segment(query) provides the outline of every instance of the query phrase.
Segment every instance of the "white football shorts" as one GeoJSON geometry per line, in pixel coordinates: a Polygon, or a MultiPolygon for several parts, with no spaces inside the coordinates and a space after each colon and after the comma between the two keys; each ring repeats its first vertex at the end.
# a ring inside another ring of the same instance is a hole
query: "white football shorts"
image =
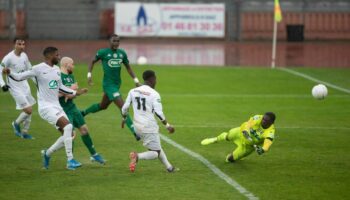
{"type": "Polygon", "coordinates": [[[25,108],[29,107],[35,104],[36,102],[36,101],[33,96],[29,93],[20,95],[21,94],[15,94],[11,93],[12,96],[16,103],[16,108],[17,110],[21,110],[25,108]]]}
{"type": "Polygon", "coordinates": [[[63,107],[55,106],[50,106],[52,107],[47,107],[40,109],[39,110],[39,114],[41,117],[41,118],[45,120],[57,128],[56,124],[59,118],[64,117],[68,120],[68,118],[66,114],[62,108],[63,107]]]}
{"type": "Polygon", "coordinates": [[[143,142],[143,146],[150,150],[161,150],[161,146],[159,134],[157,133],[142,133],[141,135],[143,142]]]}

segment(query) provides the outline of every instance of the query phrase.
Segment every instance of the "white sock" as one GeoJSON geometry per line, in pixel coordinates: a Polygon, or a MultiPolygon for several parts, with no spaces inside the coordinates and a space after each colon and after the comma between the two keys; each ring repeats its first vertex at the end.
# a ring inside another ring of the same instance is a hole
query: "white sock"
{"type": "Polygon", "coordinates": [[[171,166],[172,168],[172,166],[167,159],[166,155],[163,149],[161,149],[161,151],[159,155],[159,159],[166,167],[168,170],[171,166]]]}
{"type": "Polygon", "coordinates": [[[25,120],[26,120],[28,116],[31,116],[24,112],[21,112],[17,119],[15,120],[16,124],[20,124],[25,120]]]}
{"type": "Polygon", "coordinates": [[[64,144],[67,157],[68,160],[70,160],[74,158],[73,156],[72,147],[72,132],[73,126],[70,124],[66,125],[63,129],[64,131],[63,135],[64,139],[64,144]]]}
{"type": "Polygon", "coordinates": [[[138,153],[138,159],[141,160],[149,160],[156,159],[158,157],[158,153],[155,151],[146,151],[148,152],[138,153]]]}
{"type": "Polygon", "coordinates": [[[22,132],[27,133],[29,129],[31,121],[32,114],[31,116],[31,114],[24,120],[23,125],[22,132]]]}
{"type": "Polygon", "coordinates": [[[64,139],[62,135],[61,137],[59,137],[53,145],[46,151],[46,155],[49,156],[51,156],[52,153],[58,150],[64,146],[64,139]]]}

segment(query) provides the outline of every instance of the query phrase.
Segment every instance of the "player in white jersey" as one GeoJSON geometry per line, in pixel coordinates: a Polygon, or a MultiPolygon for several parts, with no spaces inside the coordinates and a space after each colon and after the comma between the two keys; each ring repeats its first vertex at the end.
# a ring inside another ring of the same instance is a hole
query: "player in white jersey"
{"type": "Polygon", "coordinates": [[[79,89],[75,91],[63,85],[61,80],[59,67],[55,65],[59,63],[59,56],[57,48],[53,47],[46,47],[43,53],[45,57],[45,62],[33,66],[32,70],[26,71],[22,73],[18,73],[12,72],[8,67],[3,70],[7,74],[14,80],[24,80],[33,77],[36,79],[37,86],[38,108],[40,116],[45,120],[60,130],[63,134],[49,149],[42,151],[44,162],[44,167],[48,169],[51,154],[64,146],[66,151],[67,159],[67,168],[73,170],[82,165],[74,159],[72,149],[72,133],[73,127],[65,113],[60,105],[58,97],[59,93],[60,92],[71,95],[79,95],[87,92],[87,89],[79,89]]]}
{"type": "MultiPolygon", "coordinates": [[[[30,125],[32,113],[32,107],[36,102],[32,95],[31,96],[31,91],[27,80],[19,81],[15,81],[9,78],[7,78],[6,84],[2,76],[0,76],[0,85],[5,93],[8,89],[11,95],[15,101],[17,110],[23,110],[17,118],[17,119],[12,122],[12,126],[14,130],[16,136],[26,139],[32,139],[32,136],[28,132],[30,125]],[[22,131],[20,126],[23,123],[22,131]]],[[[14,38],[14,50],[8,53],[2,60],[0,68],[6,67],[17,73],[23,72],[31,69],[31,64],[25,52],[24,53],[25,45],[25,40],[21,38],[14,38]]]]}
{"type": "MultiPolygon", "coordinates": [[[[132,105],[134,113],[134,125],[136,133],[142,138],[143,144],[148,150],[148,151],[140,153],[132,152],[130,154],[130,158],[131,160],[129,166],[131,172],[135,172],[136,164],[139,160],[149,160],[159,158],[160,160],[165,166],[168,172],[173,172],[177,169],[171,165],[167,159],[164,151],[161,146],[159,134],[159,127],[156,120],[154,116],[155,115],[159,118],[166,127],[169,133],[174,133],[175,130],[173,126],[168,123],[163,113],[162,108],[161,99],[159,93],[154,89],[156,84],[156,76],[154,71],[148,70],[143,73],[144,85],[130,90],[126,99],[126,101],[122,108],[122,115],[126,118],[130,105],[132,105]]],[[[124,127],[125,120],[123,120],[122,127],[124,127]]]]}

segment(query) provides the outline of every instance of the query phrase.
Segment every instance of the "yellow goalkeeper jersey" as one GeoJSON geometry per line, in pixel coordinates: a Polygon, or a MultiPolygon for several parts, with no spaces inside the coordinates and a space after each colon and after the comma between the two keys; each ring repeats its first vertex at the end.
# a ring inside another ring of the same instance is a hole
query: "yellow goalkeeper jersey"
{"type": "MultiPolygon", "coordinates": [[[[266,138],[270,138],[271,140],[271,142],[274,138],[275,132],[275,128],[273,123],[269,128],[265,129],[261,126],[261,122],[263,117],[263,115],[256,115],[252,117],[248,120],[248,121],[241,124],[240,129],[241,134],[245,129],[248,132],[251,139],[249,139],[246,137],[245,137],[247,145],[248,144],[252,144],[250,145],[257,144],[263,144],[263,143],[266,138]]],[[[243,133],[242,136],[244,137],[243,133]]]]}

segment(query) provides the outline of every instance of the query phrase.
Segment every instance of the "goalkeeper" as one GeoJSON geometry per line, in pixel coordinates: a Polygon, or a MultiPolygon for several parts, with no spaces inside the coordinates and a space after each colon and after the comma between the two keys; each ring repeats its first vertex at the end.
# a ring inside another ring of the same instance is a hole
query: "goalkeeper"
{"type": "Polygon", "coordinates": [[[268,151],[273,142],[274,138],[275,131],[274,122],[276,117],[273,112],[267,112],[263,115],[256,115],[252,117],[246,122],[245,122],[239,127],[234,128],[226,132],[222,133],[216,137],[211,138],[207,138],[201,141],[201,145],[207,145],[221,141],[233,141],[237,146],[232,153],[228,154],[226,158],[226,162],[234,162],[239,160],[249,155],[255,150],[260,155],[268,151]]]}

